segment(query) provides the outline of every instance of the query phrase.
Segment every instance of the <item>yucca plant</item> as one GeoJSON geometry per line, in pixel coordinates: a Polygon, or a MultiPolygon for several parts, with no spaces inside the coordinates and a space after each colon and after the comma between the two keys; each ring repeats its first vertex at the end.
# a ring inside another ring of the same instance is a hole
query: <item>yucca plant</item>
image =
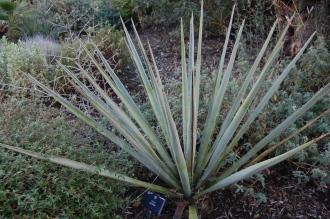
{"type": "Polygon", "coordinates": [[[291,19],[271,51],[265,63],[261,67],[261,60],[265,58],[266,51],[277,25],[277,20],[273,25],[264,44],[249,71],[223,121],[217,120],[233,69],[244,25],[244,20],[238,31],[236,39],[226,66],[225,62],[234,13],[233,9],[222,53],[212,96],[209,102],[208,114],[202,130],[201,137],[197,139],[197,129],[200,95],[200,87],[203,16],[203,7],[202,5],[199,27],[196,60],[195,50],[193,15],[190,22],[190,32],[188,54],[186,58],[186,44],[184,38],[183,24],[181,20],[181,60],[182,82],[182,136],[180,136],[170,108],[152,50],[149,42],[146,51],[133,23],[133,28],[138,47],[135,46],[131,37],[123,23],[128,49],[133,60],[160,128],[160,133],[149,123],[140,109],[127,90],[96,46],[94,52],[89,51],[86,47],[82,46],[96,68],[118,97],[123,107],[109,97],[92,76],[82,66],[77,63],[79,74],[73,72],[68,68],[59,63],[71,79],[72,84],[111,125],[110,129],[54,91],[31,76],[27,75],[34,83],[67,108],[70,112],[105,136],[114,144],[123,149],[161,179],[167,185],[157,185],[136,179],[91,165],[63,158],[40,154],[17,147],[1,144],[0,146],[39,159],[118,180],[137,187],[142,187],[189,203],[189,218],[197,218],[196,201],[203,195],[218,190],[245,179],[254,174],[281,162],[325,137],[327,134],[322,135],[283,154],[266,160],[250,163],[252,159],[258,158],[259,153],[265,148],[318,101],[330,92],[330,83],[321,89],[306,103],[289,116],[231,165],[225,164],[225,160],[235,147],[240,145],[244,135],[278,89],[285,78],[293,68],[314,37],[315,33],[311,36],[300,51],[283,70],[266,92],[262,92],[262,85],[282,48],[284,38],[290,24],[291,19]],[[256,74],[260,67],[260,74],[256,74]]]}

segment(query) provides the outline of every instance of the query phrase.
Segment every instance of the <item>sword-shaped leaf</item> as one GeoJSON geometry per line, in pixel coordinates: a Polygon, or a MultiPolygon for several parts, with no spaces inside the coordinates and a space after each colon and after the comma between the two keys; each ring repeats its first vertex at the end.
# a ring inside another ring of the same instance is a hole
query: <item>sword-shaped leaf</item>
{"type": "Polygon", "coordinates": [[[218,177],[222,179],[228,176],[234,172],[249,161],[252,157],[256,156],[258,152],[277,137],[286,129],[311,108],[319,100],[330,92],[330,83],[329,83],[321,89],[306,103],[292,114],[280,124],[275,128],[265,137],[261,140],[254,146],[243,156],[230,167],[222,174],[218,177]]]}
{"type": "MultiPolygon", "coordinates": [[[[216,125],[216,121],[221,108],[221,107],[224,97],[228,84],[234,65],[234,64],[239,46],[240,40],[245,22],[244,20],[241,25],[234,45],[230,58],[228,65],[224,74],[224,76],[219,89],[215,90],[214,103],[211,109],[210,119],[211,123],[209,124],[210,126],[211,130],[214,130],[216,125]]],[[[200,168],[204,169],[208,162],[207,156],[205,154],[204,156],[203,163],[199,164],[200,168]]],[[[210,170],[204,170],[203,176],[200,180],[199,178],[198,184],[200,184],[203,180],[204,182],[204,177],[209,174],[210,170]]],[[[208,118],[206,123],[208,124],[208,118]]],[[[208,129],[208,126],[204,128],[208,129]]],[[[201,147],[201,150],[203,150],[203,147],[201,147]]],[[[207,148],[209,148],[208,145],[207,148]]],[[[212,137],[211,135],[210,138],[212,137]]]]}
{"type": "MultiPolygon", "coordinates": [[[[287,30],[289,28],[290,22],[289,22],[282,34],[280,38],[274,48],[262,70],[257,80],[253,86],[245,99],[242,103],[237,112],[234,115],[233,110],[237,110],[232,108],[233,118],[230,117],[231,121],[228,120],[229,125],[225,129],[223,135],[221,131],[218,134],[213,146],[210,151],[207,157],[209,161],[208,167],[206,168],[205,173],[200,182],[201,183],[211,174],[217,171],[220,162],[222,161],[223,157],[222,155],[231,139],[239,126],[245,115],[248,111],[251,105],[258,93],[267,75],[267,74],[284,43],[283,40],[287,30]]],[[[275,29],[277,21],[275,22],[261,51],[262,55],[265,51],[266,47],[271,36],[275,29]]],[[[252,71],[256,71],[257,66],[260,61],[260,56],[258,56],[249,74],[253,75],[252,71]]],[[[240,105],[240,99],[237,99],[233,107],[236,107],[235,104],[240,105]]],[[[230,112],[229,112],[228,116],[231,117],[230,112]]],[[[252,78],[248,78],[250,81],[252,78]]],[[[250,75],[246,76],[250,77],[250,75]]]]}
{"type": "MultiPolygon", "coordinates": [[[[149,76],[151,80],[149,79],[142,62],[130,36],[124,24],[124,29],[126,36],[130,52],[133,59],[137,68],[150,102],[153,108],[155,115],[160,114],[162,118],[158,120],[163,129],[164,134],[170,148],[171,153],[177,168],[177,172],[178,172],[184,193],[186,196],[190,196],[191,192],[190,182],[189,175],[186,162],[184,156],[177,130],[166,96],[163,91],[160,77],[158,69],[151,48],[150,51],[155,75],[151,75],[154,73],[151,70],[151,64],[149,64],[149,70],[150,68],[149,76]]],[[[144,57],[147,60],[146,54],[144,57]]],[[[141,48],[143,46],[140,44],[141,48]]]]}
{"type": "Polygon", "coordinates": [[[102,169],[98,167],[81,162],[79,162],[72,160],[60,157],[48,155],[45,155],[28,150],[0,143],[0,147],[26,155],[40,160],[44,160],[53,163],[63,166],[68,167],[86,172],[92,173],[126,183],[134,187],[140,187],[156,192],[175,198],[182,196],[182,194],[171,191],[171,189],[156,185],[139,180],[135,179],[119,173],[112,172],[108,170],[102,169]]]}
{"type": "Polygon", "coordinates": [[[277,164],[289,158],[300,151],[310,146],[328,135],[329,134],[324,134],[317,138],[310,141],[291,150],[287,152],[270,159],[264,161],[251,166],[247,168],[237,172],[225,178],[220,180],[205,190],[201,192],[196,195],[196,198],[213,191],[221,189],[229,185],[236,183],[249,177],[259,172],[277,164]]]}
{"type": "Polygon", "coordinates": [[[222,160],[224,156],[230,153],[237,144],[238,142],[243,136],[246,133],[250,126],[257,117],[262,111],[276,91],[278,90],[281,84],[294,67],[296,63],[302,55],[308,46],[315,35],[315,33],[314,32],[306,42],[305,44],[294,58],[282,72],[278,78],[274,81],[271,87],[263,97],[260,101],[256,108],[253,110],[237,133],[232,140],[221,159],[222,160]]]}
{"type": "Polygon", "coordinates": [[[262,160],[273,152],[279,147],[284,144],[291,139],[296,136],[303,131],[308,128],[312,125],[322,117],[327,114],[330,113],[330,109],[329,109],[320,114],[320,115],[309,121],[302,127],[298,129],[298,130],[291,134],[289,136],[282,140],[278,143],[269,148],[263,152],[250,162],[248,163],[247,167],[255,164],[262,160]]]}
{"type": "Polygon", "coordinates": [[[196,181],[200,177],[206,164],[206,156],[209,150],[209,145],[212,139],[212,138],[216,124],[217,118],[220,110],[221,102],[220,104],[221,99],[218,97],[220,92],[224,92],[219,90],[220,88],[220,83],[225,88],[227,84],[226,83],[227,77],[229,81],[231,71],[226,71],[225,79],[222,79],[223,75],[223,71],[226,54],[231,30],[233,21],[235,6],[234,4],[231,15],[230,22],[228,28],[224,45],[222,51],[218,72],[216,79],[216,82],[213,93],[212,98],[209,104],[207,117],[202,134],[202,136],[198,153],[196,166],[195,179],[196,181]]]}

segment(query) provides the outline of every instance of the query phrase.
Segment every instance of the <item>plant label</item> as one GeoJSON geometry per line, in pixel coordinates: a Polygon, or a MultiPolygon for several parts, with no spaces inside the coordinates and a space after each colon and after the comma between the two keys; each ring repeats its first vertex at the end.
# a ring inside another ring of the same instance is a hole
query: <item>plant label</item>
{"type": "Polygon", "coordinates": [[[162,210],[165,204],[166,200],[166,199],[155,193],[149,191],[147,192],[146,193],[144,199],[144,204],[147,209],[148,213],[148,217],[149,217],[153,214],[155,214],[158,216],[160,216],[162,210]]]}

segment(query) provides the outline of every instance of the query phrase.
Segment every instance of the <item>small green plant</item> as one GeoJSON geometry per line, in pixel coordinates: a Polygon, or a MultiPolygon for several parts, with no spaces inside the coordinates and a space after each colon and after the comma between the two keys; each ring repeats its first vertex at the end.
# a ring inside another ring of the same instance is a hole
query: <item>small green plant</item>
{"type": "Polygon", "coordinates": [[[111,128],[100,123],[88,113],[80,109],[63,97],[31,76],[27,75],[33,82],[58,101],[77,117],[95,129],[119,147],[127,152],[160,178],[166,185],[157,185],[136,179],[88,164],[55,156],[43,154],[4,144],[0,146],[39,159],[118,180],[134,186],[145,188],[179,200],[184,200],[189,206],[189,218],[198,218],[196,203],[202,196],[241,181],[290,157],[325,137],[328,133],[318,137],[277,156],[249,165],[250,161],[271,142],[276,138],[330,91],[330,82],[320,89],[316,94],[282,121],[264,137],[255,144],[243,151],[239,158],[224,166],[227,157],[237,146],[243,144],[240,141],[278,89],[283,81],[293,68],[312,40],[315,34],[311,36],[300,51],[289,63],[264,94],[261,88],[283,45],[283,41],[290,24],[288,24],[276,43],[265,63],[261,68],[256,81],[252,83],[253,78],[260,66],[277,25],[277,20],[273,25],[259,53],[234,99],[218,130],[216,130],[219,114],[233,69],[245,21],[243,21],[238,31],[237,36],[226,67],[225,62],[234,15],[233,9],[221,57],[217,76],[207,110],[207,116],[203,123],[200,137],[197,136],[199,115],[203,18],[203,7],[202,7],[198,32],[197,55],[195,60],[195,46],[193,16],[190,22],[190,32],[188,54],[187,59],[183,28],[181,24],[182,118],[182,130],[178,131],[161,80],[154,55],[149,44],[146,52],[133,23],[133,28],[137,42],[138,48],[133,44],[133,40],[124,25],[128,49],[134,62],[159,126],[160,132],[156,132],[146,119],[136,103],[95,45],[96,54],[92,53],[83,45],[82,46],[103,78],[113,90],[121,102],[123,109],[99,86],[95,78],[88,73],[82,66],[78,65],[80,71],[78,75],[63,65],[61,66],[70,77],[72,83],[81,94],[110,124],[111,128]],[[251,107],[255,100],[256,108],[251,107]]]}
{"type": "Polygon", "coordinates": [[[237,185],[236,193],[245,193],[243,194],[248,195],[254,198],[257,204],[267,203],[265,202],[267,202],[267,198],[265,194],[260,192],[255,192],[253,188],[249,188],[239,185],[237,185]]]}

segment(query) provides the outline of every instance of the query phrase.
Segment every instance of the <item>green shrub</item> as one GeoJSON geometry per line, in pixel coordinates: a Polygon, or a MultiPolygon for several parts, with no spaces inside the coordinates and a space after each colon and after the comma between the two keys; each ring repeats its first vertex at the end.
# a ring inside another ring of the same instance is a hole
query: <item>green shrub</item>
{"type": "MultiPolygon", "coordinates": [[[[117,26],[120,25],[120,17],[121,11],[120,13],[120,8],[115,8],[114,3],[114,1],[102,0],[96,0],[95,3],[95,23],[101,25],[101,26],[105,25],[113,25],[117,26]]],[[[127,1],[123,1],[124,3],[127,1]]],[[[123,18],[126,19],[126,18],[127,17],[123,18]]]]}
{"type": "Polygon", "coordinates": [[[128,51],[125,43],[124,40],[122,31],[120,31],[111,26],[106,26],[96,31],[95,34],[90,37],[90,40],[96,44],[98,48],[99,48],[106,59],[107,59],[114,69],[118,70],[119,73],[125,70],[125,69],[129,64],[130,59],[128,51]]]}
{"type": "MultiPolygon", "coordinates": [[[[93,175],[79,172],[69,169],[38,162],[32,159],[2,150],[0,154],[0,217],[7,218],[30,218],[33,214],[33,218],[115,218],[116,210],[127,205],[127,198],[123,198],[126,189],[119,184],[105,178],[97,178],[93,175]]],[[[24,148],[68,157],[127,173],[132,170],[132,163],[127,159],[127,155],[118,150],[114,151],[103,138],[97,135],[87,127],[67,116],[58,109],[46,107],[39,100],[9,98],[1,99],[0,110],[0,141],[10,144],[24,146],[24,148]]]]}
{"type": "MultiPolygon", "coordinates": [[[[232,7],[236,3],[237,7],[236,12],[238,19],[246,19],[246,23],[245,38],[250,42],[254,41],[252,48],[262,46],[262,39],[266,37],[268,33],[267,31],[270,25],[275,21],[273,8],[270,0],[263,1],[253,0],[246,1],[246,0],[210,0],[205,2],[205,28],[208,35],[213,36],[223,36],[226,32],[226,24],[230,17],[232,7]]],[[[235,24],[237,29],[239,26],[239,24],[235,24]]],[[[199,3],[199,1],[194,1],[195,3],[199,3]]]]}
{"type": "Polygon", "coordinates": [[[61,45],[50,39],[39,36],[29,38],[24,41],[20,41],[16,43],[8,42],[5,37],[1,40],[0,53],[0,86],[6,85],[4,89],[9,89],[16,94],[28,95],[33,87],[30,81],[25,76],[26,73],[33,75],[51,86],[62,91],[63,93],[68,94],[72,88],[68,84],[65,78],[62,71],[58,71],[56,60],[59,60],[58,55],[61,55],[62,47],[61,45]]]}
{"type": "MultiPolygon", "coordinates": [[[[8,42],[5,37],[1,40],[0,55],[0,83],[22,88],[31,88],[31,83],[24,77],[24,73],[28,73],[49,84],[62,91],[61,93],[69,94],[73,89],[64,76],[63,69],[59,67],[56,60],[72,67],[77,61],[83,65],[88,65],[89,60],[85,52],[79,53],[80,42],[76,39],[67,41],[62,46],[51,39],[39,36],[28,38],[24,41],[19,41],[18,43],[8,42]]],[[[105,27],[95,32],[93,32],[81,40],[91,48],[91,41],[95,42],[111,65],[118,73],[123,72],[129,65],[129,59],[127,50],[121,32],[111,27],[105,27]]]]}
{"type": "Polygon", "coordinates": [[[160,1],[154,0],[135,0],[134,3],[134,10],[138,17],[140,23],[145,26],[155,25],[169,27],[174,25],[174,24],[178,25],[178,18],[183,17],[185,21],[188,21],[190,16],[191,10],[197,13],[199,6],[194,1],[174,0],[164,0],[160,1]]]}
{"type": "MultiPolygon", "coordinates": [[[[237,6],[236,13],[238,18],[247,20],[245,33],[248,33],[248,40],[253,41],[255,46],[256,41],[261,44],[263,42],[259,39],[266,37],[268,28],[274,21],[273,10],[270,0],[264,1],[258,1],[254,0],[250,1],[240,0],[209,0],[204,2],[205,12],[204,16],[205,22],[205,34],[212,36],[223,36],[226,32],[226,25],[230,17],[232,7],[236,2],[237,6]]],[[[188,23],[191,10],[197,15],[199,0],[188,1],[184,0],[165,0],[161,1],[153,0],[136,0],[134,3],[134,11],[138,16],[141,23],[146,26],[153,25],[159,25],[168,27],[179,24],[177,18],[182,17],[185,22],[188,23]]]]}
{"type": "MultiPolygon", "coordinates": [[[[285,118],[293,112],[309,99],[319,88],[330,81],[330,53],[326,48],[323,39],[318,39],[314,45],[310,47],[297,66],[284,83],[284,89],[278,92],[273,98],[264,115],[259,118],[259,124],[264,124],[255,126],[250,132],[247,137],[251,143],[258,141],[267,131],[275,126],[276,122],[285,118]],[[273,121],[267,123],[262,121],[273,121]]],[[[330,177],[329,173],[330,163],[328,162],[330,157],[329,150],[329,144],[326,140],[317,147],[311,147],[307,150],[296,155],[295,158],[301,167],[297,170],[293,171],[293,175],[298,178],[300,182],[305,182],[314,179],[321,184],[320,189],[325,188],[322,185],[328,184],[330,177]],[[306,163],[310,165],[305,166],[306,163]]],[[[297,135],[275,151],[275,154],[279,154],[296,146],[305,142],[322,133],[330,133],[330,113],[327,113],[310,127],[297,135]]],[[[294,125],[290,127],[289,131],[279,139],[272,144],[274,144],[296,131],[308,121],[316,117],[326,110],[330,108],[330,96],[328,95],[320,101],[294,125]]]]}
{"type": "Polygon", "coordinates": [[[54,36],[55,34],[53,28],[53,24],[47,21],[44,11],[39,10],[35,5],[30,5],[26,2],[21,1],[16,3],[11,3],[12,8],[11,6],[10,10],[6,10],[2,9],[0,4],[0,19],[5,20],[2,26],[6,26],[1,28],[3,30],[1,34],[3,35],[5,34],[9,39],[13,40],[17,40],[23,37],[30,37],[37,34],[47,36],[54,36]]]}
{"type": "Polygon", "coordinates": [[[46,16],[42,13],[45,13],[36,9],[32,8],[23,16],[18,19],[9,30],[9,37],[12,33],[17,38],[24,38],[31,37],[36,35],[40,35],[50,37],[57,37],[57,33],[53,24],[52,24],[48,21],[46,16]]]}
{"type": "Polygon", "coordinates": [[[39,78],[40,80],[49,82],[54,78],[51,72],[45,55],[40,53],[40,52],[36,47],[32,46],[28,46],[23,42],[18,42],[17,44],[10,42],[8,42],[6,38],[1,39],[0,56],[0,64],[1,68],[0,75],[0,82],[16,86],[25,88],[29,87],[29,83],[23,75],[24,72],[31,74],[39,78]]]}
{"type": "Polygon", "coordinates": [[[48,0],[43,0],[36,3],[35,8],[39,11],[44,14],[45,19],[50,23],[55,24],[55,31],[59,37],[64,38],[68,36],[73,33],[77,34],[90,26],[94,25],[93,18],[93,8],[91,4],[91,0],[60,0],[56,1],[48,0]]]}
{"type": "Polygon", "coordinates": [[[120,13],[121,17],[125,20],[127,20],[133,17],[134,7],[134,0],[112,0],[113,8],[118,10],[120,13]]]}
{"type": "MultiPolygon", "coordinates": [[[[57,90],[61,93],[66,95],[75,93],[74,88],[67,79],[67,75],[64,71],[63,68],[58,65],[57,61],[68,66],[74,66],[78,63],[83,66],[90,69],[91,73],[95,76],[96,68],[91,62],[87,55],[81,48],[81,43],[85,44],[88,48],[92,48],[92,44],[95,43],[102,52],[103,52],[104,56],[108,61],[111,66],[115,69],[119,76],[127,71],[131,66],[128,52],[125,44],[123,38],[122,32],[110,26],[106,26],[102,28],[95,31],[91,30],[87,36],[83,37],[78,40],[77,38],[69,39],[59,47],[58,54],[58,58],[52,61],[51,67],[55,76],[53,81],[56,86],[57,90]]],[[[75,72],[78,73],[79,71],[75,72]]]]}
{"type": "Polygon", "coordinates": [[[14,12],[17,8],[17,3],[7,0],[2,0],[0,3],[0,20],[6,20],[10,19],[10,17],[14,12]]]}
{"type": "Polygon", "coordinates": [[[326,83],[330,81],[330,53],[323,38],[319,38],[313,47],[312,46],[303,58],[298,68],[294,78],[291,78],[291,81],[294,81],[294,87],[301,87],[302,91],[309,92],[315,92],[326,83]]]}
{"type": "Polygon", "coordinates": [[[124,40],[122,32],[118,30],[111,26],[106,26],[95,31],[91,30],[86,37],[80,38],[81,41],[77,40],[76,38],[67,40],[61,49],[60,57],[62,57],[61,61],[71,66],[75,64],[74,61],[83,64],[89,61],[89,60],[85,52],[81,50],[81,43],[86,44],[87,48],[91,48],[93,43],[102,51],[105,57],[109,62],[112,67],[120,71],[124,69],[128,65],[129,61],[129,56],[124,40]]]}
{"type": "Polygon", "coordinates": [[[242,19],[246,19],[246,23],[245,40],[247,44],[247,49],[251,52],[255,52],[256,48],[260,48],[262,45],[262,39],[267,36],[267,30],[272,24],[276,18],[275,11],[272,5],[272,0],[267,0],[263,1],[253,0],[245,1],[247,0],[235,0],[237,6],[237,10],[238,16],[242,19]]]}
{"type": "MultiPolygon", "coordinates": [[[[116,8],[114,2],[107,0],[60,0],[55,2],[52,0],[43,0],[35,4],[36,10],[37,10],[44,14],[46,20],[50,23],[56,24],[55,27],[55,31],[60,38],[65,38],[70,37],[73,35],[78,35],[85,34],[90,27],[95,28],[101,28],[108,25],[116,25],[120,24],[120,11],[126,9],[116,8]]],[[[118,4],[116,5],[119,7],[122,5],[118,4]]]]}

